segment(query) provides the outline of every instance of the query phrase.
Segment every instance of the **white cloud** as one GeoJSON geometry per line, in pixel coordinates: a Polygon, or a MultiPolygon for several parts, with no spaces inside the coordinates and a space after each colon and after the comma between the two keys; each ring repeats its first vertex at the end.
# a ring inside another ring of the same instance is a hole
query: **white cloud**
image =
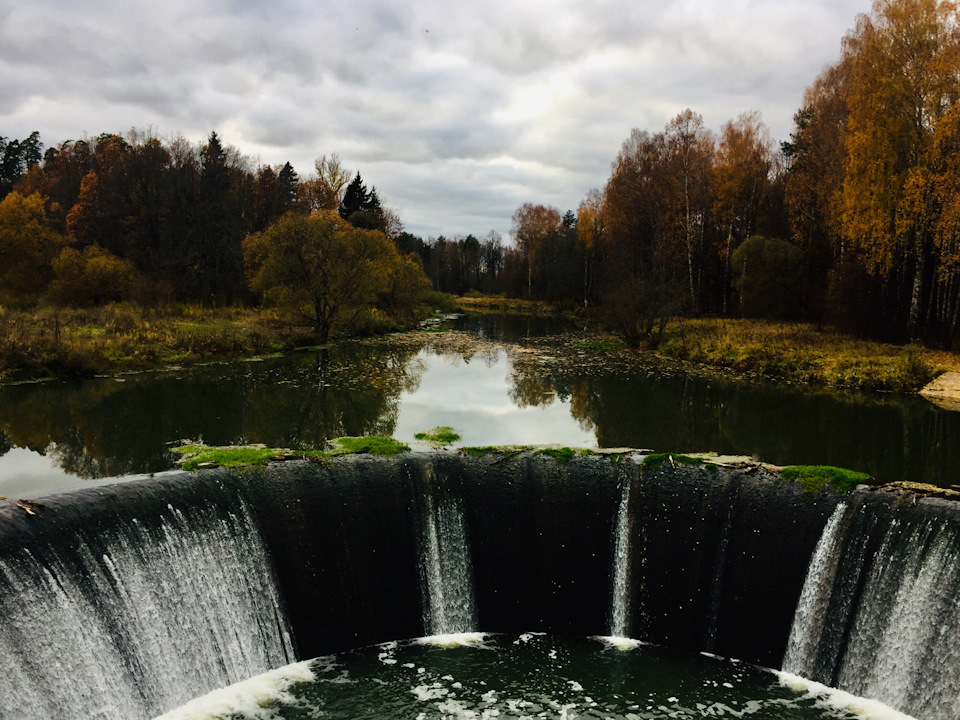
{"type": "Polygon", "coordinates": [[[0,135],[23,138],[36,128],[47,145],[76,137],[150,126],[162,134],[181,132],[197,142],[215,128],[227,142],[271,165],[289,160],[305,176],[319,154],[338,152],[347,167],[359,169],[389,205],[398,208],[409,229],[425,235],[483,234],[493,228],[506,235],[513,210],[526,200],[573,208],[591,187],[603,185],[620,144],[634,126],[656,131],[686,106],[699,111],[714,130],[744,110],[761,110],[776,139],[787,139],[804,88],[839,55],[841,38],[870,0],[752,0],[644,2],[601,0],[455,2],[431,0],[402,5],[381,0],[283,1],[225,0],[201,4],[180,0],[73,3],[66,0],[0,1],[0,135]]]}

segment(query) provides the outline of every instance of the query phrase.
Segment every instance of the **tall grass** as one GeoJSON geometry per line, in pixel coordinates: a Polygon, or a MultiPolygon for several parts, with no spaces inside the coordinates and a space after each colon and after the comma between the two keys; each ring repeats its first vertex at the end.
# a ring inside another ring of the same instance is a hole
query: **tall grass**
{"type": "Polygon", "coordinates": [[[169,363],[187,363],[221,357],[269,353],[291,347],[311,335],[307,329],[286,328],[269,312],[240,308],[212,309],[177,305],[164,309],[153,309],[127,304],[112,304],[93,308],[64,308],[41,306],[31,309],[12,309],[0,307],[0,380],[34,379],[51,376],[75,376],[115,370],[141,369],[169,363]]]}
{"type": "Polygon", "coordinates": [[[950,353],[933,351],[913,345],[904,347],[860,339],[804,323],[781,323],[753,320],[697,319],[673,322],[653,349],[658,355],[731,370],[738,374],[814,384],[865,390],[915,391],[933,379],[939,371],[960,369],[960,357],[950,353]]]}

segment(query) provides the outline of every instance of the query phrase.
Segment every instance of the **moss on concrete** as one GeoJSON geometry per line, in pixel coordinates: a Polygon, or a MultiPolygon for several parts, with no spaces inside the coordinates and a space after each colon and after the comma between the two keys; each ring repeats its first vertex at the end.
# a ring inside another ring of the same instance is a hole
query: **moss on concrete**
{"type": "Polygon", "coordinates": [[[868,474],[831,466],[804,466],[797,465],[784,468],[781,472],[781,477],[801,483],[807,492],[816,492],[824,487],[829,486],[841,492],[848,492],[858,485],[868,483],[871,479],[868,474]]]}
{"type": "Polygon", "coordinates": [[[564,464],[569,463],[575,456],[584,456],[592,454],[591,450],[584,448],[556,447],[549,447],[537,450],[535,454],[544,455],[551,457],[559,463],[564,464]]]}
{"type": "Polygon", "coordinates": [[[419,432],[414,435],[415,439],[429,442],[441,445],[447,445],[460,440],[461,436],[457,433],[449,426],[437,426],[425,432],[419,432]]]}
{"type": "Polygon", "coordinates": [[[293,459],[323,459],[341,455],[365,453],[384,456],[396,455],[408,451],[410,447],[392,438],[372,436],[368,437],[345,437],[331,440],[331,450],[292,450],[281,448],[269,448],[258,445],[244,446],[208,446],[201,444],[189,444],[173,448],[173,452],[183,455],[180,464],[184,470],[196,470],[208,467],[234,467],[249,466],[261,468],[269,462],[293,459]]]}
{"type": "Polygon", "coordinates": [[[331,441],[332,448],[331,455],[336,455],[356,453],[368,453],[383,456],[390,456],[409,451],[410,447],[392,438],[376,436],[368,436],[364,437],[342,437],[331,441]]]}

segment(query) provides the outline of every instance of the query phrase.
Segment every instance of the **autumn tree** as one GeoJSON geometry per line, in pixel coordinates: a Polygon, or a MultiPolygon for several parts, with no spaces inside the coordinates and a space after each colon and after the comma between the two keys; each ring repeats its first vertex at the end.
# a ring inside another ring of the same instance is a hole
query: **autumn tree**
{"type": "Polygon", "coordinates": [[[584,308],[596,299],[596,278],[598,261],[602,256],[605,239],[604,208],[604,197],[600,190],[595,188],[590,190],[585,198],[578,207],[576,229],[578,249],[583,259],[583,284],[582,297],[584,308]]]}
{"type": "Polygon", "coordinates": [[[801,295],[803,305],[812,320],[822,323],[828,318],[828,297],[831,277],[840,284],[837,263],[843,250],[842,235],[843,193],[845,174],[848,111],[847,100],[849,77],[849,63],[842,62],[826,69],[805,93],[803,105],[794,116],[795,128],[789,141],[783,144],[787,163],[785,198],[792,231],[791,239],[803,253],[801,295]]]}
{"type": "Polygon", "coordinates": [[[37,193],[25,197],[16,192],[10,192],[0,203],[0,296],[13,299],[36,299],[46,288],[53,275],[51,262],[66,244],[66,239],[50,227],[47,218],[43,198],[37,193]]]}
{"type": "Polygon", "coordinates": [[[715,188],[714,192],[713,211],[721,232],[720,256],[722,260],[723,290],[722,311],[727,312],[731,252],[755,230],[758,211],[768,183],[773,151],[770,135],[759,114],[755,112],[748,112],[725,124],[722,130],[713,170],[715,188]]]}
{"type": "Polygon", "coordinates": [[[351,172],[344,168],[338,155],[334,153],[329,156],[323,155],[316,159],[315,163],[316,177],[301,183],[298,190],[300,199],[309,212],[320,210],[338,210],[343,200],[345,190],[350,181],[351,172]]]}
{"type": "Polygon", "coordinates": [[[884,283],[892,302],[885,304],[886,321],[908,337],[916,337],[919,333],[931,257],[935,207],[929,161],[936,126],[957,101],[960,52],[957,5],[941,0],[877,0],[870,14],[859,16],[856,29],[845,38],[844,55],[851,68],[848,131],[846,139],[847,163],[843,197],[843,233],[868,273],[884,283]]]}
{"type": "Polygon", "coordinates": [[[635,129],[622,146],[604,193],[604,223],[607,251],[603,267],[601,297],[627,344],[636,345],[653,333],[664,329],[667,319],[681,311],[686,288],[684,263],[676,254],[670,239],[670,216],[666,199],[669,188],[666,140],[664,133],[655,134],[635,129]]]}
{"type": "Polygon", "coordinates": [[[309,322],[313,326],[323,343],[334,333],[350,326],[379,306],[397,313],[408,312],[426,288],[427,281],[416,262],[400,256],[393,242],[381,232],[354,227],[333,211],[319,211],[307,216],[289,213],[261,233],[247,236],[243,247],[248,279],[253,290],[262,295],[266,301],[282,308],[294,318],[309,322]]]}
{"type": "Polygon", "coordinates": [[[551,260],[551,255],[561,234],[562,216],[557,208],[540,204],[524,203],[513,215],[511,231],[519,251],[524,259],[526,267],[527,297],[534,297],[533,286],[536,277],[539,289],[548,282],[546,277],[551,260]]]}
{"type": "Polygon", "coordinates": [[[97,245],[89,245],[81,251],[73,247],[66,247],[51,263],[55,277],[49,288],[49,295],[57,303],[74,306],[95,305],[130,299],[133,295],[139,275],[131,261],[118,258],[97,245]]]}
{"type": "Polygon", "coordinates": [[[699,305],[699,293],[702,256],[709,218],[711,199],[711,172],[713,168],[714,142],[712,135],[705,127],[701,116],[687,108],[667,124],[665,137],[668,187],[671,191],[669,197],[673,217],[669,227],[674,231],[685,256],[690,307],[695,313],[699,305]]]}
{"type": "Polygon", "coordinates": [[[96,141],[94,155],[94,167],[84,176],[76,202],[67,214],[67,231],[80,247],[96,244],[100,245],[116,256],[126,257],[135,243],[131,236],[133,231],[130,166],[132,153],[130,145],[119,135],[102,135],[96,141]]]}

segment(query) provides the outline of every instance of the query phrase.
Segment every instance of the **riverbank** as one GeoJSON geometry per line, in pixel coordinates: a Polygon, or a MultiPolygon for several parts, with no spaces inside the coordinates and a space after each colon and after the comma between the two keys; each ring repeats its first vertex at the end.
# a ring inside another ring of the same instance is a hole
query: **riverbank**
{"type": "Polygon", "coordinates": [[[743,319],[705,318],[671,320],[662,334],[650,336],[638,350],[628,349],[617,334],[604,328],[603,323],[589,313],[573,312],[543,302],[495,297],[457,298],[458,305],[466,312],[506,312],[512,314],[544,316],[565,315],[580,323],[582,337],[570,337],[567,343],[577,348],[617,350],[622,354],[650,362],[655,360],[685,363],[738,377],[761,378],[777,382],[867,391],[911,393],[917,391],[943,372],[960,372],[960,355],[914,345],[902,346],[866,340],[812,324],[743,319]]]}
{"type": "MultiPolygon", "coordinates": [[[[915,392],[941,372],[960,372],[960,355],[913,346],[904,347],[867,341],[808,324],[713,318],[671,321],[662,335],[651,338],[643,349],[633,351],[595,321],[546,303],[498,297],[457,298],[457,305],[465,312],[542,316],[569,316],[576,328],[562,336],[530,339],[530,344],[550,346],[551,351],[567,349],[580,362],[606,362],[616,355],[618,363],[679,363],[735,376],[866,391],[915,392]]],[[[0,309],[0,381],[34,380],[49,377],[76,377],[283,352],[316,343],[310,328],[290,326],[270,310],[244,308],[210,308],[176,305],[154,310],[124,303],[94,308],[41,307],[29,310],[0,309]]]]}
{"type": "Polygon", "coordinates": [[[145,369],[164,365],[192,363],[206,360],[280,352],[311,341],[308,329],[286,327],[272,312],[242,308],[224,308],[216,309],[177,305],[157,310],[128,304],[112,304],[93,308],[62,308],[43,306],[27,310],[0,309],[0,381],[34,380],[49,377],[69,377],[145,369]]]}
{"type": "Polygon", "coordinates": [[[780,323],[756,320],[704,318],[671,322],[662,336],[652,339],[648,351],[660,357],[704,365],[741,376],[760,377],[777,381],[869,391],[916,392],[940,373],[960,371],[960,355],[913,345],[901,346],[861,339],[827,328],[822,330],[809,323],[780,323]]]}

